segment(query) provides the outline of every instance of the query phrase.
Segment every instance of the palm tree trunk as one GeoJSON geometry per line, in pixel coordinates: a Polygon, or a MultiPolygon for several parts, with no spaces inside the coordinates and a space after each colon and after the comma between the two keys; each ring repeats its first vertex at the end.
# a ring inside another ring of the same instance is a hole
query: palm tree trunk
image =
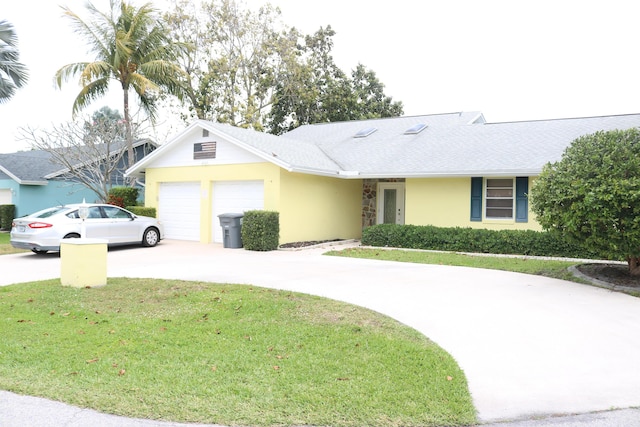
{"type": "MultiPolygon", "coordinates": [[[[124,111],[125,128],[127,153],[128,168],[132,167],[135,163],[133,146],[133,137],[130,117],[129,108],[129,103],[128,90],[123,87],[124,97],[124,103],[123,107],[124,111]]],[[[134,187],[136,181],[130,177],[127,178],[127,185],[134,187]]]]}

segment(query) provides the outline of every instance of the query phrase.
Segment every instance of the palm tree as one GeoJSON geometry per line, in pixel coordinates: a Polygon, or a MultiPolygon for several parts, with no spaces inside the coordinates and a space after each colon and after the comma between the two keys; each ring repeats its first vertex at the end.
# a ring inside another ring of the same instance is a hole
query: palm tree
{"type": "Polygon", "coordinates": [[[7,102],[15,93],[16,89],[24,86],[28,79],[28,72],[26,66],[19,62],[19,52],[17,48],[17,37],[12,24],[5,20],[0,20],[0,103],[7,102]]]}
{"type": "Polygon", "coordinates": [[[133,145],[129,98],[130,90],[135,93],[141,107],[153,122],[156,117],[156,100],[163,90],[182,99],[184,74],[175,60],[184,46],[171,41],[164,27],[151,3],[147,3],[138,8],[121,0],[111,0],[109,13],[100,12],[90,3],[86,6],[92,19],[87,22],[64,6],[64,15],[71,19],[74,31],[84,38],[95,55],[95,62],[81,62],[65,65],[56,72],[55,79],[58,87],[73,77],[79,75],[82,88],[74,102],[72,112],[74,116],[93,101],[105,95],[109,88],[109,83],[114,80],[122,86],[125,129],[129,167],[134,164],[133,145]]]}

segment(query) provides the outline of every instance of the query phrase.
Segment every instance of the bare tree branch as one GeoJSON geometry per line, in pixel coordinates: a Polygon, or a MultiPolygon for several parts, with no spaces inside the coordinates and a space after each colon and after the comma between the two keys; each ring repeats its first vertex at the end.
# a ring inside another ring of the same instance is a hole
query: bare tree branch
{"type": "Polygon", "coordinates": [[[125,139],[123,122],[114,120],[97,120],[99,121],[69,122],[54,126],[48,130],[28,128],[20,128],[20,138],[30,143],[32,149],[45,151],[49,153],[51,162],[60,166],[59,170],[43,178],[52,179],[54,178],[79,182],[96,193],[102,201],[107,201],[109,189],[115,185],[126,185],[122,173],[126,167],[123,157],[127,151],[127,145],[125,139]]]}

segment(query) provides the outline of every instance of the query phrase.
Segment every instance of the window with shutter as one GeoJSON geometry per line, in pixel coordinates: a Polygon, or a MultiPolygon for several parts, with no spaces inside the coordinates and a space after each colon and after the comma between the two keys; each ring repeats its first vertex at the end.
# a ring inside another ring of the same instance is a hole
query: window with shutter
{"type": "Polygon", "coordinates": [[[528,222],[528,193],[529,177],[504,178],[493,178],[471,177],[471,206],[470,221],[483,221],[483,213],[485,219],[491,219],[514,220],[517,222],[528,222]]]}
{"type": "Polygon", "coordinates": [[[482,177],[471,177],[471,213],[470,217],[471,221],[482,221],[482,201],[483,179],[482,177]]]}

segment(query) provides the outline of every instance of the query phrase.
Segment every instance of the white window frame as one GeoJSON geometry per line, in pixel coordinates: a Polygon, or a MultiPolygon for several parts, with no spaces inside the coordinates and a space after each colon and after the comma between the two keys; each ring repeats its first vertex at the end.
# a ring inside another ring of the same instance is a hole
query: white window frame
{"type": "Polygon", "coordinates": [[[516,186],[516,181],[515,177],[511,178],[505,177],[489,177],[484,179],[484,213],[485,219],[490,220],[508,220],[506,221],[514,220],[515,216],[516,186]],[[503,186],[495,186],[489,187],[489,180],[511,180],[511,187],[503,186]],[[511,196],[489,196],[488,194],[490,189],[493,190],[511,190],[511,196]],[[511,210],[511,216],[489,216],[488,212],[491,210],[511,210]],[[511,200],[511,206],[489,206],[489,200],[511,200]]]}

